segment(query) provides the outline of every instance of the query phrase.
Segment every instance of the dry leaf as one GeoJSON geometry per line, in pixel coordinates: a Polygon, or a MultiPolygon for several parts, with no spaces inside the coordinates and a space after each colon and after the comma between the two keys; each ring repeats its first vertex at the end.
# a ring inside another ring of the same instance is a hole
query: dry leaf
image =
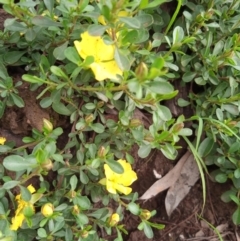
{"type": "Polygon", "coordinates": [[[181,172],[181,170],[185,162],[188,158],[190,156],[190,152],[188,150],[174,167],[171,171],[170,171],[162,178],[154,183],[140,198],[141,199],[149,199],[155,196],[159,193],[165,190],[173,185],[177,180],[181,172]]]}
{"type": "Polygon", "coordinates": [[[199,170],[193,155],[194,154],[190,154],[187,159],[182,168],[180,171],[180,174],[177,180],[170,188],[167,193],[167,195],[165,199],[165,205],[168,216],[172,215],[171,214],[176,208],[179,204],[186,196],[189,192],[191,188],[196,182],[199,178],[199,170]]]}

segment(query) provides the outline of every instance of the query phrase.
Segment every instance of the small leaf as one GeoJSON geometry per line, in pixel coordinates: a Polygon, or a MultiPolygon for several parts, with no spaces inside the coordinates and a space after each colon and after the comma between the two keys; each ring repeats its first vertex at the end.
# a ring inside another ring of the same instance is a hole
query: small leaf
{"type": "Polygon", "coordinates": [[[173,92],[174,90],[173,86],[170,83],[161,81],[150,81],[148,85],[150,90],[155,93],[160,94],[169,94],[173,92]]]}
{"type": "Polygon", "coordinates": [[[75,190],[77,186],[78,182],[78,180],[76,176],[77,175],[73,175],[72,177],[71,175],[70,182],[71,190],[75,190]]]}
{"type": "Polygon", "coordinates": [[[32,18],[32,23],[35,25],[43,27],[47,27],[48,29],[48,27],[57,26],[61,26],[61,24],[56,22],[52,20],[48,17],[44,16],[36,16],[32,18]]]}
{"type": "Polygon", "coordinates": [[[53,110],[57,112],[59,114],[69,116],[73,113],[64,105],[64,104],[60,102],[56,103],[54,102],[52,105],[53,110]]]}
{"type": "Polygon", "coordinates": [[[143,231],[144,229],[144,234],[145,234],[147,238],[152,239],[154,235],[153,236],[153,231],[150,225],[145,222],[144,221],[143,231]]]}
{"type": "Polygon", "coordinates": [[[130,68],[130,62],[128,58],[122,53],[122,51],[117,48],[115,50],[114,57],[118,65],[121,70],[128,71],[130,68]]]}
{"type": "Polygon", "coordinates": [[[8,181],[5,183],[3,183],[5,184],[1,187],[8,190],[9,189],[11,189],[16,186],[21,182],[19,181],[11,180],[13,181],[8,181]]]}
{"type": "Polygon", "coordinates": [[[145,9],[159,7],[159,5],[160,5],[164,3],[169,1],[167,0],[153,0],[153,1],[149,3],[146,5],[146,1],[144,1],[144,2],[140,9],[145,9]]]}
{"type": "Polygon", "coordinates": [[[88,33],[92,36],[102,36],[108,27],[106,26],[95,24],[93,24],[89,26],[88,29],[88,33]]]}
{"type": "Polygon", "coordinates": [[[4,158],[3,162],[3,166],[7,169],[11,171],[21,171],[25,170],[29,168],[33,168],[36,164],[36,160],[34,159],[26,159],[20,156],[16,155],[10,155],[5,158],[4,158]]]}
{"type": "Polygon", "coordinates": [[[159,105],[158,109],[157,111],[159,116],[163,121],[167,121],[171,119],[172,117],[172,115],[169,109],[170,108],[168,108],[165,106],[159,105]]]}
{"type": "Polygon", "coordinates": [[[125,171],[124,170],[121,164],[115,161],[111,160],[107,160],[106,162],[112,170],[113,171],[119,174],[121,174],[125,171]]]}
{"type": "Polygon", "coordinates": [[[119,20],[124,23],[129,27],[135,29],[140,29],[141,27],[141,25],[140,20],[139,22],[136,18],[128,17],[119,17],[119,20]]]}
{"type": "Polygon", "coordinates": [[[19,185],[21,192],[21,197],[24,201],[28,201],[27,202],[31,200],[31,193],[30,192],[26,187],[19,185]]]}
{"type": "Polygon", "coordinates": [[[68,41],[66,41],[66,42],[59,46],[55,48],[53,52],[53,56],[58,60],[63,60],[65,59],[65,55],[64,52],[66,49],[68,45],[68,41]]]}
{"type": "Polygon", "coordinates": [[[179,43],[183,40],[184,36],[184,31],[182,27],[178,26],[174,28],[173,33],[173,44],[179,43]]]}
{"type": "Polygon", "coordinates": [[[140,213],[140,208],[138,204],[131,202],[130,202],[127,207],[127,208],[131,213],[135,215],[139,215],[140,213]]]}
{"type": "Polygon", "coordinates": [[[64,52],[65,57],[72,62],[79,66],[81,65],[82,61],[79,54],[78,53],[76,49],[77,48],[71,47],[69,47],[65,49],[64,52]]]}
{"type": "Polygon", "coordinates": [[[142,144],[139,149],[138,152],[139,157],[144,158],[145,158],[150,154],[151,150],[151,145],[142,144]]]}
{"type": "Polygon", "coordinates": [[[211,151],[213,147],[214,143],[214,142],[213,138],[209,137],[208,137],[204,139],[201,143],[198,149],[198,152],[201,157],[206,157],[211,151]]]}
{"type": "Polygon", "coordinates": [[[234,212],[232,216],[232,220],[235,225],[239,225],[240,223],[240,207],[238,207],[235,212],[234,212]]]}
{"type": "Polygon", "coordinates": [[[105,129],[105,127],[100,123],[93,123],[95,124],[91,124],[91,128],[97,133],[103,133],[105,129]]]}
{"type": "Polygon", "coordinates": [[[14,103],[17,107],[22,108],[24,107],[24,102],[22,98],[14,93],[10,93],[10,95],[14,103]]]}
{"type": "Polygon", "coordinates": [[[68,76],[66,75],[60,67],[55,66],[51,66],[50,71],[51,69],[51,72],[57,76],[61,77],[66,80],[68,80],[68,76]]]}

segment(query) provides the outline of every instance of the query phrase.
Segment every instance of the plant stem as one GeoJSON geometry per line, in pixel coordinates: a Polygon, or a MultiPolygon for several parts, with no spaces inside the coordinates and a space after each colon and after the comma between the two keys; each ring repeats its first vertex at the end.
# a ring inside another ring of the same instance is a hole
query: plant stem
{"type": "Polygon", "coordinates": [[[182,4],[182,0],[178,0],[178,4],[176,9],[167,27],[164,33],[164,35],[168,35],[167,34],[169,30],[172,26],[180,10],[182,4]]]}

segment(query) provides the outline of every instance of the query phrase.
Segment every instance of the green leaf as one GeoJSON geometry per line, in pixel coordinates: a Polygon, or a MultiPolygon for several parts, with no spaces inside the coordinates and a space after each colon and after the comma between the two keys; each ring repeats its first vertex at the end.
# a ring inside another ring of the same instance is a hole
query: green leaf
{"type": "Polygon", "coordinates": [[[76,200],[78,204],[81,208],[81,209],[85,210],[89,210],[91,207],[91,203],[87,196],[79,196],[81,197],[76,197],[76,200]]]}
{"type": "Polygon", "coordinates": [[[119,17],[119,20],[124,23],[129,27],[133,29],[140,29],[141,27],[141,22],[135,18],[129,17],[119,17]]]}
{"type": "Polygon", "coordinates": [[[135,215],[139,215],[140,213],[140,208],[138,204],[131,202],[130,202],[127,207],[127,208],[131,213],[135,215]]]}
{"type": "Polygon", "coordinates": [[[20,171],[27,170],[29,168],[34,168],[36,165],[37,164],[35,159],[34,158],[30,159],[26,159],[20,156],[16,155],[10,155],[6,157],[5,157],[3,161],[3,166],[7,169],[11,171],[20,171]]]}
{"type": "Polygon", "coordinates": [[[21,194],[21,198],[25,201],[27,202],[31,200],[31,194],[29,190],[25,187],[20,185],[19,188],[20,186],[21,194]]]}
{"type": "Polygon", "coordinates": [[[74,63],[79,66],[81,65],[82,61],[75,47],[69,47],[65,49],[64,52],[65,57],[70,61],[74,63]]]}
{"type": "Polygon", "coordinates": [[[140,9],[144,9],[146,6],[147,8],[147,6],[149,2],[148,0],[141,0],[139,7],[140,9]]]}
{"type": "Polygon", "coordinates": [[[178,26],[174,28],[173,33],[173,44],[179,43],[183,40],[184,36],[184,31],[182,27],[178,26]]]}
{"type": "Polygon", "coordinates": [[[210,137],[208,137],[204,139],[201,143],[198,149],[198,154],[199,152],[200,157],[206,157],[211,151],[213,147],[214,143],[214,139],[210,137]]]}
{"type": "Polygon", "coordinates": [[[10,93],[10,95],[14,103],[17,107],[22,108],[24,107],[24,102],[22,98],[14,93],[10,93]]]}
{"type": "Polygon", "coordinates": [[[156,58],[151,66],[152,68],[156,68],[160,70],[164,67],[165,62],[164,58],[160,57],[158,58],[156,58]]]}
{"type": "Polygon", "coordinates": [[[72,175],[74,176],[71,176],[70,181],[71,190],[75,190],[77,186],[78,182],[78,177],[77,179],[76,175],[72,175]]]}
{"type": "Polygon", "coordinates": [[[68,206],[66,203],[63,203],[61,204],[55,208],[54,207],[54,211],[59,212],[60,212],[64,210],[69,207],[68,206]]]}
{"type": "Polygon", "coordinates": [[[49,18],[50,17],[44,16],[36,16],[32,18],[32,23],[35,25],[43,27],[47,27],[48,29],[48,27],[57,26],[61,26],[61,24],[54,21],[49,18]]]}
{"type": "Polygon", "coordinates": [[[156,228],[160,230],[165,228],[165,225],[163,224],[152,223],[148,221],[144,221],[147,223],[152,227],[156,228]]]}
{"type": "Polygon", "coordinates": [[[95,124],[91,124],[91,128],[97,133],[103,133],[105,129],[105,127],[100,123],[93,123],[95,124]]]}
{"type": "Polygon", "coordinates": [[[51,69],[50,67],[51,72],[57,76],[61,77],[66,80],[68,80],[68,76],[64,73],[60,67],[55,66],[51,66],[51,69]]]}
{"type": "Polygon", "coordinates": [[[143,227],[144,233],[145,234],[147,238],[152,239],[154,235],[153,232],[153,231],[150,225],[145,222],[144,223],[143,227]]]}
{"type": "Polygon", "coordinates": [[[44,3],[49,12],[52,13],[54,5],[54,0],[44,0],[44,3]]]}
{"type": "Polygon", "coordinates": [[[13,181],[8,181],[5,183],[3,183],[5,184],[1,187],[8,190],[9,189],[11,189],[16,186],[21,182],[19,181],[11,180],[13,181]]]}
{"type": "Polygon", "coordinates": [[[159,5],[160,5],[164,3],[170,1],[168,0],[153,0],[152,2],[148,3],[148,1],[145,0],[143,4],[142,3],[141,1],[140,7],[141,5],[140,9],[145,9],[159,7],[159,5]],[[146,2],[149,4],[146,5],[146,2]]]}
{"type": "Polygon", "coordinates": [[[49,108],[47,107],[51,106],[52,102],[53,104],[51,97],[47,97],[43,98],[40,102],[40,106],[43,108],[49,108]]]}
{"type": "Polygon", "coordinates": [[[171,119],[172,117],[172,115],[169,109],[170,108],[168,108],[165,106],[159,105],[158,108],[157,112],[159,117],[164,121],[167,121],[171,119]]]}
{"type": "Polygon", "coordinates": [[[3,56],[4,61],[9,65],[16,63],[25,53],[25,51],[10,51],[6,52],[3,56]]]}
{"type": "Polygon", "coordinates": [[[225,183],[226,182],[228,178],[226,174],[224,173],[219,173],[221,174],[217,174],[215,177],[215,180],[220,183],[225,183]]]}
{"type": "Polygon", "coordinates": [[[113,172],[115,172],[119,174],[121,174],[125,171],[124,170],[121,164],[116,161],[112,160],[106,160],[106,162],[109,166],[113,172]]]}
{"type": "Polygon", "coordinates": [[[48,82],[36,76],[28,75],[29,74],[24,74],[23,76],[22,74],[22,79],[30,83],[35,83],[39,84],[42,83],[46,83],[48,82]]]}
{"type": "Polygon", "coordinates": [[[240,207],[238,207],[235,212],[234,212],[232,216],[232,220],[235,225],[239,225],[240,223],[240,207]]]}
{"type": "Polygon", "coordinates": [[[92,36],[102,36],[108,27],[103,25],[93,24],[91,25],[89,25],[88,30],[89,34],[92,36]]]}
{"type": "Polygon", "coordinates": [[[68,41],[66,41],[66,42],[59,46],[55,48],[53,52],[53,56],[58,60],[63,60],[65,59],[65,55],[64,52],[66,49],[68,45],[68,41]]]}
{"type": "Polygon", "coordinates": [[[120,49],[116,48],[115,50],[114,57],[120,69],[124,71],[128,71],[130,68],[130,62],[128,58],[124,55],[120,49]]]}
{"type": "Polygon", "coordinates": [[[80,212],[77,216],[78,223],[82,225],[85,225],[89,223],[89,219],[88,218],[85,214],[81,213],[80,212]]]}
{"type": "Polygon", "coordinates": [[[138,152],[139,157],[141,158],[145,158],[150,154],[151,150],[151,145],[142,144],[139,149],[138,152]]]}
{"type": "Polygon", "coordinates": [[[8,77],[8,73],[6,68],[2,63],[1,61],[0,63],[0,78],[5,79],[8,77]]]}
{"type": "Polygon", "coordinates": [[[57,112],[59,114],[69,116],[73,113],[63,104],[64,103],[58,102],[58,103],[54,102],[52,105],[53,110],[57,112]]]}
{"type": "Polygon", "coordinates": [[[0,3],[5,4],[11,4],[12,0],[0,0],[0,3]]]}
{"type": "Polygon", "coordinates": [[[87,177],[86,173],[81,170],[80,171],[80,181],[84,184],[88,184],[89,180],[88,175],[87,177]]]}
{"type": "Polygon", "coordinates": [[[38,236],[41,238],[46,238],[48,236],[45,229],[43,228],[39,228],[37,232],[38,236]]]}
{"type": "Polygon", "coordinates": [[[35,39],[37,35],[33,28],[29,28],[26,32],[25,35],[24,35],[27,42],[31,42],[35,39]]]}
{"type": "Polygon", "coordinates": [[[173,92],[174,90],[173,86],[170,83],[161,81],[152,81],[148,83],[149,89],[153,92],[159,94],[169,94],[173,92]]]}
{"type": "Polygon", "coordinates": [[[182,107],[186,107],[186,106],[190,105],[190,102],[183,99],[184,98],[179,98],[177,101],[178,106],[182,107]]]}
{"type": "Polygon", "coordinates": [[[186,83],[191,81],[195,78],[196,74],[195,72],[185,72],[182,77],[182,80],[186,83]]]}

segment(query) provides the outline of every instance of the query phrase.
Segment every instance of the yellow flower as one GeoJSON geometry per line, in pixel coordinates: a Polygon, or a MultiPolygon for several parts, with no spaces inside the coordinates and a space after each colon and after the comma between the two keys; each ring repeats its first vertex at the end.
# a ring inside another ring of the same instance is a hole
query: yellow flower
{"type": "Polygon", "coordinates": [[[117,75],[123,76],[122,75],[122,70],[118,67],[117,63],[114,58],[115,45],[108,45],[104,43],[103,39],[99,36],[92,36],[87,32],[85,32],[81,34],[82,41],[74,41],[75,46],[80,56],[84,59],[85,59],[89,56],[93,56],[94,58],[94,62],[89,66],[92,70],[95,76],[96,80],[101,81],[105,80],[106,79],[113,79],[117,80],[118,79],[117,75]]]}
{"type": "Polygon", "coordinates": [[[5,141],[6,143],[6,138],[2,137],[0,137],[0,145],[4,145],[5,141]]]}
{"type": "MultiPolygon", "coordinates": [[[[15,199],[17,200],[18,206],[16,211],[15,212],[15,217],[12,218],[12,225],[10,227],[11,230],[17,230],[22,224],[25,218],[23,212],[25,208],[30,207],[34,212],[34,207],[32,203],[31,202],[27,202],[25,201],[21,198],[21,194],[18,194],[15,199]]],[[[30,185],[26,188],[31,192],[29,193],[34,193],[36,191],[34,187],[31,185],[30,185]]]]}
{"type": "Polygon", "coordinates": [[[42,216],[49,217],[53,214],[54,208],[53,204],[49,203],[47,203],[43,205],[41,209],[41,213],[44,215],[42,216]]]}
{"type": "Polygon", "coordinates": [[[104,178],[100,180],[100,184],[105,185],[108,191],[109,192],[116,195],[117,191],[126,195],[127,195],[132,192],[132,188],[128,187],[136,180],[137,180],[137,176],[135,172],[132,169],[131,165],[124,160],[119,159],[118,162],[122,166],[124,170],[122,174],[115,173],[109,166],[110,165],[105,164],[104,167],[106,178],[104,178]]]}
{"type": "Polygon", "coordinates": [[[109,220],[109,224],[110,226],[114,226],[119,222],[120,218],[118,213],[114,213],[114,215],[113,213],[109,220]]]}

